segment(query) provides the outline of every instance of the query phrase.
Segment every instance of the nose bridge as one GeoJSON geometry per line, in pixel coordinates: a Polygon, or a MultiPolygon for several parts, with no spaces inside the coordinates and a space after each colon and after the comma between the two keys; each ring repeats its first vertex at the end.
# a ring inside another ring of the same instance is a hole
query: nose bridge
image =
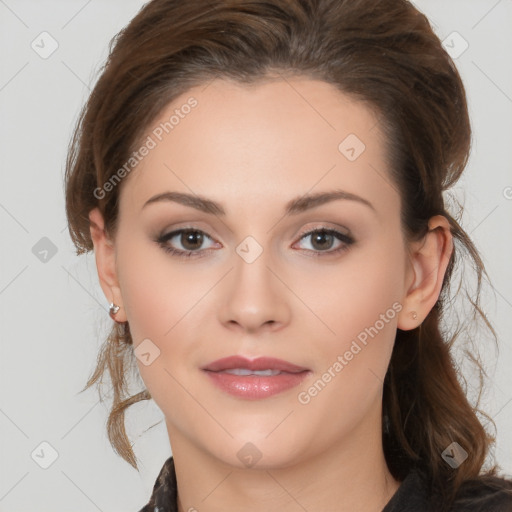
{"type": "Polygon", "coordinates": [[[254,330],[265,324],[281,324],[287,321],[289,313],[286,294],[286,288],[274,274],[272,254],[268,245],[264,247],[264,241],[260,242],[252,235],[247,235],[235,248],[234,267],[222,310],[223,322],[235,322],[244,328],[254,330]]]}

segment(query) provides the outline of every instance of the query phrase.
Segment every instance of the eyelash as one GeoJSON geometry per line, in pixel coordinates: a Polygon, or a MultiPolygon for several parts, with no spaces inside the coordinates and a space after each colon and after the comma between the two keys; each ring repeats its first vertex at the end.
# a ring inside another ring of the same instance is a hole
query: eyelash
{"type": "MultiPolygon", "coordinates": [[[[162,235],[155,240],[162,248],[162,249],[173,256],[184,258],[197,257],[203,257],[203,255],[208,253],[213,249],[209,249],[200,251],[184,251],[175,249],[166,244],[167,241],[184,232],[188,232],[201,233],[211,239],[206,233],[201,230],[190,227],[184,228],[162,235]]],[[[333,235],[343,244],[338,248],[333,250],[321,251],[314,251],[307,249],[305,250],[313,253],[314,257],[328,255],[338,254],[347,250],[356,241],[350,236],[339,232],[333,229],[323,228],[317,228],[301,235],[300,240],[316,233],[323,233],[329,235],[333,235]]]]}

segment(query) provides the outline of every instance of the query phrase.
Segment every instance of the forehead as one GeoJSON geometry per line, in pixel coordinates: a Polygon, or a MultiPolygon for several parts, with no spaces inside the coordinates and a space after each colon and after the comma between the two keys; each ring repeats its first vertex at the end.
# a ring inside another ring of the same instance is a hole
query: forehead
{"type": "Polygon", "coordinates": [[[239,206],[253,198],[255,202],[265,194],[265,199],[284,202],[297,195],[335,188],[342,188],[370,199],[377,207],[398,200],[396,190],[387,174],[385,145],[374,110],[341,92],[332,85],[322,81],[297,78],[278,78],[247,85],[220,79],[192,88],[169,103],[147,129],[142,142],[152,146],[125,182],[132,205],[139,208],[150,196],[166,190],[177,190],[199,194],[239,206]]]}

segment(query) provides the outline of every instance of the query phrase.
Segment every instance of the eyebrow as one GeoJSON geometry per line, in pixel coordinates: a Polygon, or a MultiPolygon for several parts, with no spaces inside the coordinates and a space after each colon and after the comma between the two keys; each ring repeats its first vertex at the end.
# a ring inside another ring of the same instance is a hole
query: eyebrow
{"type": "MultiPolygon", "coordinates": [[[[375,207],[367,200],[355,194],[337,189],[336,190],[300,196],[289,201],[285,206],[285,215],[294,215],[335,200],[350,200],[365,205],[377,213],[375,207]]],[[[200,211],[210,214],[225,216],[226,212],[220,203],[214,201],[202,196],[173,191],[161,193],[152,197],[145,202],[142,208],[143,209],[150,204],[170,201],[194,208],[200,211]]]]}

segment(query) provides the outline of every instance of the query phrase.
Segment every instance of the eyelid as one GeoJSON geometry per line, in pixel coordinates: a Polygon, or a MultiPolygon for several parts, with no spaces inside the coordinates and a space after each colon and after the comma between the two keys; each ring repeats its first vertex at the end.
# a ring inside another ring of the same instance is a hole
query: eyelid
{"type": "MultiPolygon", "coordinates": [[[[173,229],[169,231],[164,231],[161,235],[157,236],[155,240],[160,243],[164,244],[170,240],[180,235],[184,232],[189,232],[187,231],[196,232],[202,234],[204,238],[207,238],[216,243],[216,240],[205,231],[196,227],[188,226],[173,229]]],[[[204,249],[193,251],[185,251],[180,249],[179,251],[188,252],[195,252],[197,253],[207,251],[210,249],[204,249]]]]}
{"type": "Polygon", "coordinates": [[[338,248],[325,250],[326,251],[304,249],[314,256],[337,254],[347,249],[356,242],[354,238],[351,234],[346,234],[337,229],[327,227],[326,225],[309,229],[299,235],[298,240],[293,244],[300,243],[304,239],[316,233],[324,233],[328,235],[334,236],[337,241],[341,244],[338,248]]]}
{"type": "Polygon", "coordinates": [[[315,225],[302,229],[296,237],[300,238],[307,234],[318,231],[335,231],[342,235],[347,237],[353,239],[351,232],[348,228],[336,224],[332,225],[332,223],[326,222],[321,222],[315,225]]]}

